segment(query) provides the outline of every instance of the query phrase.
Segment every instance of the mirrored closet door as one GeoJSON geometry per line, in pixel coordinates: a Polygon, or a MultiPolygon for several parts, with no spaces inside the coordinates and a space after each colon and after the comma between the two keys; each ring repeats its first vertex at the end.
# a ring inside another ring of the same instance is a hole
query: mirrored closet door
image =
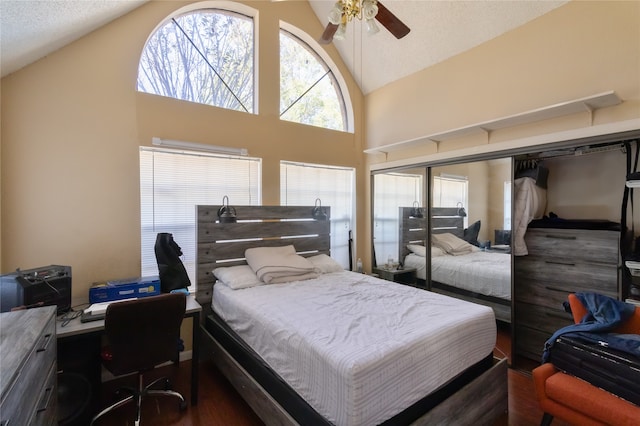
{"type": "Polygon", "coordinates": [[[373,242],[372,253],[372,260],[374,272],[382,270],[410,269],[406,263],[409,252],[406,245],[412,244],[421,247],[421,258],[409,266],[417,270],[411,281],[421,287],[427,288],[425,277],[427,268],[426,247],[425,243],[427,239],[427,210],[425,206],[425,189],[427,168],[423,167],[418,167],[400,170],[373,174],[372,179],[372,210],[373,214],[372,227],[373,242]]]}
{"type": "Polygon", "coordinates": [[[430,290],[490,306],[495,310],[497,320],[511,322],[512,258],[511,252],[512,176],[512,158],[505,158],[431,167],[430,190],[430,227],[431,231],[430,290]]]}

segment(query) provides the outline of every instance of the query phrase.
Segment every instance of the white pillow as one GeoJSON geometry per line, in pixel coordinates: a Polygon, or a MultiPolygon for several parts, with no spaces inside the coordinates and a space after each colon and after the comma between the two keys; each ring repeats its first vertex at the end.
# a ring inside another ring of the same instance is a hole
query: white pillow
{"type": "Polygon", "coordinates": [[[447,253],[439,247],[435,246],[432,245],[431,250],[431,256],[434,257],[445,256],[447,253]]]}
{"type": "Polygon", "coordinates": [[[475,251],[478,251],[479,249],[460,238],[450,233],[444,233],[440,234],[436,234],[432,235],[432,243],[443,250],[447,253],[455,256],[460,255],[468,254],[475,251]]]}
{"type": "Polygon", "coordinates": [[[270,283],[285,282],[281,279],[290,280],[301,279],[308,279],[317,277],[314,266],[309,260],[297,254],[293,245],[273,247],[262,247],[252,248],[245,250],[245,257],[247,262],[251,268],[256,274],[260,280],[268,284],[270,283]]]}
{"type": "Polygon", "coordinates": [[[324,273],[341,272],[345,269],[337,262],[329,256],[325,254],[321,254],[313,256],[307,258],[314,266],[317,273],[326,274],[324,273]]]}
{"type": "Polygon", "coordinates": [[[238,265],[240,266],[222,267],[221,266],[212,271],[216,278],[229,287],[233,289],[239,289],[252,287],[264,284],[257,276],[253,270],[247,265],[238,265]]]}
{"type": "Polygon", "coordinates": [[[426,247],[422,245],[414,244],[407,244],[407,249],[419,256],[424,257],[426,257],[426,247]]]}

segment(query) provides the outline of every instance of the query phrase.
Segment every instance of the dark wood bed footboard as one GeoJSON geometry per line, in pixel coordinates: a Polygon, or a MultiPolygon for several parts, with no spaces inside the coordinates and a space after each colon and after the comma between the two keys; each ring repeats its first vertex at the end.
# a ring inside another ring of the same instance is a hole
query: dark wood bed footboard
{"type": "MultiPolygon", "coordinates": [[[[211,309],[214,280],[212,271],[218,267],[245,264],[244,249],[254,246],[277,246],[292,244],[301,255],[330,254],[330,222],[309,219],[314,207],[250,206],[237,206],[238,223],[218,223],[217,212],[220,206],[198,206],[198,247],[197,274],[198,290],[197,299],[203,308],[202,341],[202,359],[211,359],[260,418],[268,425],[320,425],[331,424],[314,410],[255,354],[211,309]]],[[[484,360],[413,406],[383,424],[390,425],[453,423],[461,425],[490,424],[507,410],[507,379],[506,360],[497,361],[489,354],[484,360]]],[[[330,207],[323,208],[330,218],[330,207]]]]}
{"type": "Polygon", "coordinates": [[[433,281],[431,284],[431,291],[471,302],[484,305],[493,308],[497,320],[507,323],[511,323],[511,301],[494,297],[484,295],[455,287],[445,284],[433,281]]]}
{"type": "MultiPolygon", "coordinates": [[[[268,425],[328,425],[332,424],[322,417],[261,360],[214,314],[210,314],[206,319],[202,335],[209,341],[204,346],[210,348],[210,352],[203,355],[212,360],[261,419],[268,425]]],[[[490,355],[461,374],[431,394],[392,418],[386,421],[381,425],[420,425],[443,424],[470,425],[490,425],[507,410],[507,366],[506,359],[501,360],[494,358],[490,355]]]]}

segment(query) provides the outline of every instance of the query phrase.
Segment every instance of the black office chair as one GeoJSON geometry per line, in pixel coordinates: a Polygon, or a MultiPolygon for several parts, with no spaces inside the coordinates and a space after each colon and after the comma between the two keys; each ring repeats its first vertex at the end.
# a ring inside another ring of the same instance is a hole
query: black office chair
{"type": "Polygon", "coordinates": [[[101,411],[92,419],[91,424],[107,413],[135,399],[137,407],[135,425],[139,426],[142,398],[147,395],[165,395],[179,398],[179,408],[183,411],[186,407],[186,401],[180,393],[169,390],[168,378],[160,378],[145,387],[143,377],[144,373],[167,361],[178,361],[179,354],[180,326],[186,310],[186,296],[181,293],[169,293],[156,296],[146,297],[135,300],[113,303],[108,306],[105,316],[105,332],[108,345],[103,352],[102,357],[103,365],[116,376],[136,372],[138,377],[138,387],[134,389],[126,389],[132,394],[101,411]],[[156,390],[150,388],[162,380],[166,390],[156,390]]]}

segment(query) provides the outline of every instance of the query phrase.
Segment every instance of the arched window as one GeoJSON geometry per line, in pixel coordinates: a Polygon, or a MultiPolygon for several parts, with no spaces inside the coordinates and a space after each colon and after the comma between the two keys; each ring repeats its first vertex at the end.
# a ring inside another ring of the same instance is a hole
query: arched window
{"type": "Polygon", "coordinates": [[[171,18],[157,28],[147,42],[140,58],[137,87],[139,91],[229,109],[251,113],[255,111],[254,80],[254,22],[252,17],[232,11],[219,9],[200,9],[181,14],[171,18]]]}
{"type": "Polygon", "coordinates": [[[351,106],[345,84],[336,67],[321,48],[314,49],[311,44],[317,44],[305,33],[281,22],[280,39],[280,118],[284,120],[341,131],[353,131],[351,106]],[[303,38],[310,39],[306,42],[303,38]]]}

